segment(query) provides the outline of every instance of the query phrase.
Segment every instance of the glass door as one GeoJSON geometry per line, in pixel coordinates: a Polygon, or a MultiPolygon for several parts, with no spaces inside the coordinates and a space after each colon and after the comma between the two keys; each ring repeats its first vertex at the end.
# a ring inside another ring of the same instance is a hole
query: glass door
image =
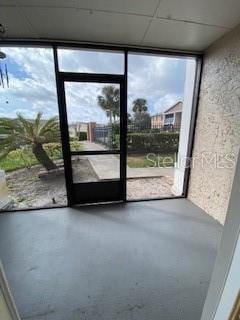
{"type": "Polygon", "coordinates": [[[62,127],[65,153],[65,159],[66,175],[68,191],[68,197],[70,205],[77,204],[125,200],[125,173],[123,133],[123,76],[95,75],[74,75],[63,73],[61,77],[62,91],[63,126],[62,127]]]}

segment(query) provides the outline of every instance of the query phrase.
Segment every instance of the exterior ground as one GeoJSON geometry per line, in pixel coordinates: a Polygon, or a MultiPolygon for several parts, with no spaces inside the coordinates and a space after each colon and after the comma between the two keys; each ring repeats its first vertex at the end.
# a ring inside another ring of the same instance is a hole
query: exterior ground
{"type": "Polygon", "coordinates": [[[43,168],[40,166],[32,166],[34,167],[17,170],[13,172],[7,174],[6,178],[9,191],[9,195],[11,199],[11,209],[32,208],[38,207],[61,206],[67,204],[66,190],[64,173],[62,172],[57,175],[50,175],[44,178],[38,178],[39,171],[43,168]]]}
{"type": "Polygon", "coordinates": [[[174,196],[174,195],[171,190],[173,184],[173,180],[172,177],[168,176],[161,176],[163,177],[153,178],[144,178],[128,179],[127,182],[127,199],[130,200],[135,200],[161,198],[170,197],[174,196]]]}
{"type": "MultiPolygon", "coordinates": [[[[7,185],[9,190],[9,194],[12,201],[10,206],[14,209],[59,206],[63,206],[67,204],[65,180],[62,160],[57,160],[56,163],[58,167],[62,169],[60,172],[47,173],[43,175],[39,175],[43,170],[42,166],[37,165],[27,168],[16,170],[6,174],[7,185]]],[[[127,166],[127,200],[133,200],[170,197],[174,196],[171,190],[173,184],[174,168],[150,167],[131,167],[127,166]]],[[[118,179],[120,176],[120,164],[119,155],[112,154],[108,155],[72,156],[73,180],[74,183],[89,182],[94,182],[104,180],[118,179]]],[[[83,150],[104,150],[104,147],[98,144],[83,140],[82,145],[83,150]]]]}
{"type": "MultiPolygon", "coordinates": [[[[7,174],[7,184],[9,191],[9,195],[12,200],[11,205],[11,209],[31,208],[40,207],[59,206],[66,205],[67,203],[65,180],[64,172],[58,173],[57,175],[51,174],[48,176],[39,178],[38,175],[41,168],[40,166],[34,166],[34,167],[17,170],[7,174]]],[[[133,178],[127,180],[127,200],[169,197],[173,196],[171,189],[173,182],[173,178],[170,176],[163,176],[159,177],[133,178]]],[[[76,160],[74,166],[76,177],[82,177],[83,181],[99,181],[98,177],[87,159],[76,160]]],[[[80,182],[79,179],[74,182],[80,182]]]]}

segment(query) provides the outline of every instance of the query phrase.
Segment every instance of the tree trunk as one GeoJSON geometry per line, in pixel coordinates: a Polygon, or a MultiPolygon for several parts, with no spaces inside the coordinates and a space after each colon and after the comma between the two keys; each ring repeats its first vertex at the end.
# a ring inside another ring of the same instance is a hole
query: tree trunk
{"type": "Polygon", "coordinates": [[[109,113],[109,117],[110,121],[109,122],[110,126],[112,126],[112,111],[110,109],[109,113]]]}
{"type": "Polygon", "coordinates": [[[49,171],[50,170],[56,169],[57,167],[54,163],[48,156],[46,152],[43,148],[42,144],[38,143],[40,144],[34,144],[32,148],[33,153],[38,161],[43,165],[45,169],[49,171]]]}
{"type": "Polygon", "coordinates": [[[112,148],[112,112],[110,109],[109,118],[110,120],[108,128],[108,146],[111,150],[112,148]]]}

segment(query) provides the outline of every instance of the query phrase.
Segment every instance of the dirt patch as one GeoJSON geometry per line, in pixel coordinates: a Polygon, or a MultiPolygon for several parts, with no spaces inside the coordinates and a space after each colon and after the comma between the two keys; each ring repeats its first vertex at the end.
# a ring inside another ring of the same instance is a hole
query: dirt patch
{"type": "MultiPolygon", "coordinates": [[[[39,178],[39,173],[43,170],[43,166],[37,165],[30,168],[26,168],[7,173],[6,178],[10,196],[12,200],[12,208],[14,209],[59,206],[67,204],[67,199],[66,192],[64,171],[56,173],[50,173],[39,178]]],[[[173,184],[173,178],[168,176],[164,176],[156,178],[137,178],[127,180],[127,196],[128,200],[139,199],[170,197],[175,195],[170,191],[173,184]]],[[[92,182],[99,181],[98,177],[86,156],[77,156],[72,159],[74,182],[92,182]]],[[[60,161],[56,164],[60,167],[64,164],[60,161]]]]}
{"type": "Polygon", "coordinates": [[[39,178],[38,175],[39,171],[43,169],[41,165],[14,171],[14,172],[6,174],[7,185],[9,190],[9,194],[12,200],[12,209],[43,207],[56,206],[66,205],[67,203],[66,191],[65,182],[64,172],[57,175],[49,174],[49,176],[45,178],[39,178]]]}
{"type": "MultiPolygon", "coordinates": [[[[9,173],[7,173],[6,178],[9,194],[12,200],[12,209],[33,208],[37,208],[67,205],[67,200],[64,170],[60,170],[56,172],[46,173],[41,165],[37,165],[32,167],[22,169],[9,173]]],[[[88,157],[82,157],[76,156],[72,158],[74,182],[98,181],[98,178],[87,158],[88,157]]],[[[59,168],[63,168],[63,163],[61,159],[55,162],[59,168]]]]}
{"type": "Polygon", "coordinates": [[[162,176],[164,177],[154,178],[146,178],[128,179],[127,182],[127,199],[130,200],[145,199],[154,198],[158,198],[171,197],[175,195],[171,192],[171,188],[173,185],[173,178],[168,176],[162,176]]]}

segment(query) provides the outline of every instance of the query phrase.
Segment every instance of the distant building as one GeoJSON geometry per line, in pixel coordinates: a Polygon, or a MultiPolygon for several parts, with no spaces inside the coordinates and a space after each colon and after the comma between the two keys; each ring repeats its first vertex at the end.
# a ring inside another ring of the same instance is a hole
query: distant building
{"type": "Polygon", "coordinates": [[[72,137],[78,137],[80,132],[87,132],[88,128],[88,123],[80,122],[75,122],[77,123],[73,123],[69,124],[68,128],[69,132],[69,136],[72,137]]]}
{"type": "Polygon", "coordinates": [[[163,127],[164,123],[163,118],[164,120],[164,117],[162,113],[158,113],[160,114],[157,114],[151,117],[151,128],[156,128],[163,127]]]}
{"type": "Polygon", "coordinates": [[[174,126],[179,127],[181,126],[182,108],[182,104],[184,104],[180,101],[179,101],[169,108],[164,112],[164,126],[168,126],[170,125],[174,126]]]}
{"type": "Polygon", "coordinates": [[[151,128],[155,128],[170,127],[168,126],[180,128],[181,124],[182,110],[182,101],[179,101],[172,106],[162,113],[157,114],[152,116],[151,119],[151,128]]]}

